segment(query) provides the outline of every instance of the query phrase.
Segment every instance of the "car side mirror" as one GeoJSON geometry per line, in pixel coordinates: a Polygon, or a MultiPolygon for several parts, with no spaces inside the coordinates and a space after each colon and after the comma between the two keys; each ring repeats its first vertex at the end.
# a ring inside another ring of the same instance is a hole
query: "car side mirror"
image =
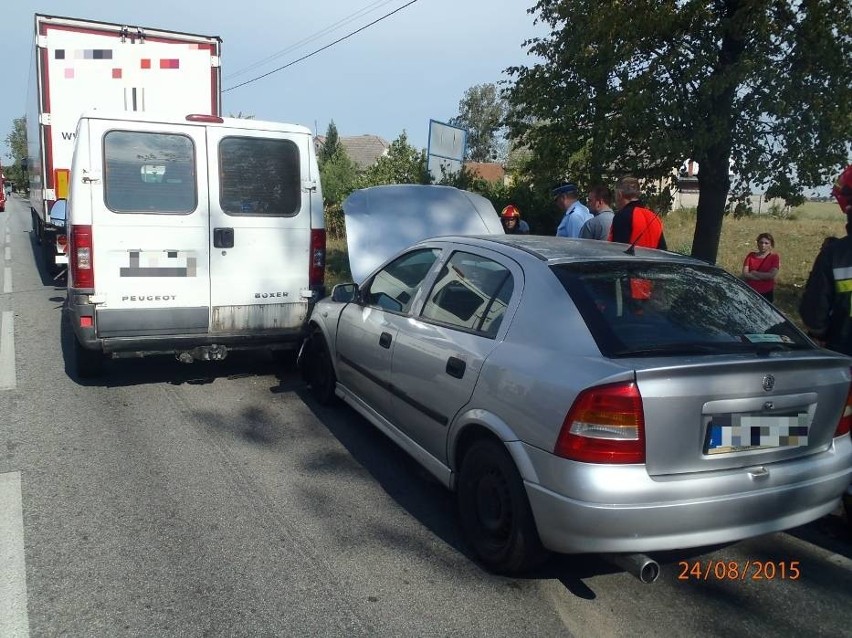
{"type": "Polygon", "coordinates": [[[333,287],[332,294],[332,301],[337,302],[346,303],[356,301],[358,297],[358,286],[354,283],[345,283],[343,284],[338,284],[333,287]]]}
{"type": "Polygon", "coordinates": [[[54,226],[63,227],[66,225],[67,213],[67,200],[61,199],[54,202],[50,209],[49,215],[50,221],[54,226]]]}

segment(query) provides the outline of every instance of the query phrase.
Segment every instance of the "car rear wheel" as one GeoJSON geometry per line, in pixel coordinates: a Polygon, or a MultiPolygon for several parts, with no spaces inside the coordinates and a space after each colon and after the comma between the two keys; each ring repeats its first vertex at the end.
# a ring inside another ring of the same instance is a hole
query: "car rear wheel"
{"type": "Polygon", "coordinates": [[[514,574],[526,571],[538,565],[546,558],[547,554],[541,544],[521,478],[509,453],[501,443],[494,440],[482,439],[472,445],[462,460],[457,491],[457,503],[461,524],[466,538],[481,561],[492,571],[505,574],[514,574]]]}
{"type": "Polygon", "coordinates": [[[309,339],[307,350],[304,354],[305,376],[312,393],[319,402],[326,405],[333,403],[335,398],[336,377],[331,359],[325,339],[319,330],[314,330],[309,339]]]}
{"type": "Polygon", "coordinates": [[[82,347],[78,340],[74,337],[74,356],[75,372],[79,378],[91,378],[100,376],[103,372],[104,357],[101,352],[87,349],[82,347]]]}

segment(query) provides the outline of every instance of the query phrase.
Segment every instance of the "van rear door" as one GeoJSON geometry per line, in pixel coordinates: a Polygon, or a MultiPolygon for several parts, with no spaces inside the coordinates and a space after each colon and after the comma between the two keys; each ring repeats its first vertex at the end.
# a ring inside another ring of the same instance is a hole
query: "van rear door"
{"type": "Polygon", "coordinates": [[[267,332],[291,333],[302,328],[308,313],[311,218],[309,195],[312,141],[309,132],[259,128],[254,124],[244,129],[214,126],[208,128],[210,192],[210,214],[211,334],[233,334],[267,332]]]}
{"type": "Polygon", "coordinates": [[[207,155],[204,127],[154,123],[88,119],[89,130],[83,134],[90,141],[76,152],[90,154],[88,163],[85,157],[77,158],[75,165],[85,170],[83,180],[90,185],[95,292],[100,301],[97,307],[97,335],[102,338],[131,336],[207,334],[209,326],[210,287],[209,282],[207,155]]]}

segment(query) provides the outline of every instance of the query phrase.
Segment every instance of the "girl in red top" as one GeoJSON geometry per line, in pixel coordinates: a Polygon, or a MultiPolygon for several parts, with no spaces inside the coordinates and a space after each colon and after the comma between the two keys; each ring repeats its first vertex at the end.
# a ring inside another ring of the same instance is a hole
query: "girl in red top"
{"type": "Polygon", "coordinates": [[[775,279],[780,268],[780,256],[774,252],[774,239],[770,233],[761,233],[756,240],[758,250],[747,255],[744,261],[742,271],[742,277],[749,286],[766,298],[770,302],[774,301],[775,279]]]}

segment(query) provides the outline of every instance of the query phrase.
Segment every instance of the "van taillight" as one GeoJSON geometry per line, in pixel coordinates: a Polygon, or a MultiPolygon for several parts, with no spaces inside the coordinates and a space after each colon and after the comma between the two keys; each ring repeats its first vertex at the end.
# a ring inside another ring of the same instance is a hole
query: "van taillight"
{"type": "Polygon", "coordinates": [[[69,261],[71,277],[75,288],[94,288],[93,252],[92,229],[91,225],[73,225],[71,228],[69,261]]]}
{"type": "Polygon", "coordinates": [[[309,283],[310,288],[321,287],[324,283],[325,264],[326,254],[326,231],[323,229],[311,229],[310,246],[309,283]]]}
{"type": "Polygon", "coordinates": [[[554,449],[556,455],[573,460],[591,463],[645,463],[644,415],[641,396],[635,382],[605,385],[586,389],[578,395],[565,418],[554,449]]]}
{"type": "Polygon", "coordinates": [[[835,432],[833,437],[837,437],[850,434],[850,429],[852,429],[852,386],[851,384],[847,394],[846,402],[835,432]]]}

